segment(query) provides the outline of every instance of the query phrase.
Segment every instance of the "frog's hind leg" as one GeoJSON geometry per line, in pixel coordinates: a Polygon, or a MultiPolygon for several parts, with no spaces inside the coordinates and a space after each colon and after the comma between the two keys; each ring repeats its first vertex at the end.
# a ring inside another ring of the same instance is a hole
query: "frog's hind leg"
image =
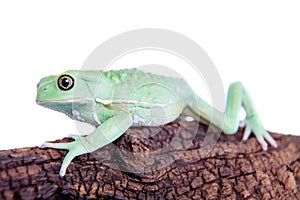
{"type": "Polygon", "coordinates": [[[246,116],[247,124],[244,135],[243,139],[246,140],[249,136],[252,131],[259,142],[262,146],[265,151],[267,148],[267,144],[265,138],[272,146],[277,147],[276,142],[264,128],[260,120],[255,108],[254,104],[251,99],[249,94],[241,82],[236,82],[231,84],[228,90],[226,108],[225,112],[221,112],[217,110],[202,99],[198,96],[194,94],[194,101],[191,101],[189,105],[190,105],[194,112],[199,113],[201,117],[211,121],[213,124],[222,129],[225,134],[235,134],[238,129],[240,121],[240,109],[244,108],[246,112],[246,116]]]}

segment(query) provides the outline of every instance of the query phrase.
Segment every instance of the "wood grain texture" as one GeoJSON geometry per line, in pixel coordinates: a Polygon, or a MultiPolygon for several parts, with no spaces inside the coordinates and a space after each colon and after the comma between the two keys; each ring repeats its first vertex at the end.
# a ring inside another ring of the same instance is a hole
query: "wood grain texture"
{"type": "MultiPolygon", "coordinates": [[[[241,142],[243,128],[238,134],[230,136],[221,135],[217,142],[207,154],[203,153],[205,145],[203,141],[209,141],[206,136],[218,137],[217,131],[211,131],[207,134],[207,127],[196,122],[173,122],[161,128],[156,127],[134,128],[129,129],[123,136],[113,143],[92,154],[88,154],[77,157],[73,160],[68,168],[66,175],[62,179],[58,175],[62,160],[66,154],[65,150],[43,149],[38,147],[24,148],[0,151],[0,199],[135,199],[300,199],[300,136],[288,136],[272,133],[279,146],[277,149],[271,148],[267,151],[263,151],[253,136],[246,142],[241,142]],[[156,154],[152,156],[146,153],[155,152],[166,147],[170,148],[163,154],[156,154]],[[193,135],[191,129],[198,126],[197,134],[193,135]]],[[[66,138],[57,142],[72,140],[66,138]]]]}

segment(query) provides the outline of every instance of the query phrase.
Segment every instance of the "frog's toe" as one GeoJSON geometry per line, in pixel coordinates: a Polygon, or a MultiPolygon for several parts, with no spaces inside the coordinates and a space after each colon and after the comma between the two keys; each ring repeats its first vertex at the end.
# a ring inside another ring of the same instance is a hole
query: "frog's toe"
{"type": "MultiPolygon", "coordinates": [[[[77,155],[75,152],[71,151],[69,151],[65,157],[62,163],[59,174],[61,178],[62,177],[65,175],[67,168],[71,162],[77,155]]],[[[79,153],[78,155],[80,155],[79,153]]]]}
{"type": "Polygon", "coordinates": [[[276,142],[269,133],[265,130],[260,130],[262,129],[256,130],[255,129],[253,130],[256,137],[259,143],[261,144],[263,149],[266,150],[268,149],[268,145],[266,141],[274,147],[277,148],[277,146],[278,146],[276,142]]]}
{"type": "Polygon", "coordinates": [[[71,161],[77,156],[89,152],[85,147],[82,142],[82,137],[81,139],[79,135],[77,138],[78,140],[72,142],[66,143],[45,143],[41,145],[42,148],[46,148],[65,149],[70,151],[66,154],[66,155],[63,161],[59,174],[62,178],[65,175],[66,171],[67,168],[71,161]]]}
{"type": "Polygon", "coordinates": [[[263,134],[255,134],[256,137],[258,141],[261,145],[264,151],[265,149],[265,152],[268,148],[268,145],[263,136],[263,134]]]}
{"type": "Polygon", "coordinates": [[[250,117],[247,121],[247,125],[244,132],[243,140],[247,140],[251,133],[251,131],[254,133],[258,141],[261,145],[264,151],[268,149],[268,143],[272,145],[272,146],[276,148],[277,147],[277,143],[276,142],[272,137],[264,128],[261,122],[258,117],[257,115],[250,117]]]}
{"type": "Polygon", "coordinates": [[[41,148],[48,148],[63,149],[69,149],[70,145],[70,143],[45,143],[41,145],[41,148]]]}
{"type": "Polygon", "coordinates": [[[68,167],[70,163],[75,157],[89,152],[82,143],[82,141],[80,140],[79,140],[69,143],[70,145],[68,149],[69,151],[65,157],[62,163],[62,165],[59,174],[62,178],[65,175],[67,167],[68,167]]]}
{"type": "Polygon", "coordinates": [[[251,129],[250,126],[246,125],[243,136],[243,139],[241,140],[245,141],[248,140],[249,137],[251,133],[251,129]]]}
{"type": "Polygon", "coordinates": [[[266,131],[265,130],[264,137],[269,143],[270,144],[274,147],[277,148],[278,146],[276,142],[270,134],[266,131]]]}
{"type": "Polygon", "coordinates": [[[246,118],[242,120],[239,122],[239,127],[242,128],[246,126],[247,126],[247,122],[246,118]]]}

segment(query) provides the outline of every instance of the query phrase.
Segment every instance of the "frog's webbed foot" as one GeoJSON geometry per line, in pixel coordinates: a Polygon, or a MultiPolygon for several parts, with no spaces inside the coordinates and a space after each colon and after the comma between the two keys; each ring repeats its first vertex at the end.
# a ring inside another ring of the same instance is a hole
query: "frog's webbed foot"
{"type": "Polygon", "coordinates": [[[254,116],[247,117],[245,130],[244,131],[243,139],[244,141],[248,139],[252,131],[254,133],[258,141],[262,146],[263,150],[267,150],[268,149],[268,145],[266,141],[264,140],[267,140],[272,146],[276,148],[278,146],[276,142],[272,137],[264,128],[260,120],[257,115],[252,115],[254,116]]]}
{"type": "Polygon", "coordinates": [[[73,137],[75,140],[76,141],[65,143],[45,143],[41,145],[41,148],[47,148],[64,149],[68,150],[68,152],[63,161],[62,165],[60,169],[59,175],[62,177],[65,175],[66,171],[67,168],[71,161],[77,156],[82,154],[89,153],[89,152],[84,146],[82,141],[83,137],[76,135],[78,136],[73,135],[73,137]]]}

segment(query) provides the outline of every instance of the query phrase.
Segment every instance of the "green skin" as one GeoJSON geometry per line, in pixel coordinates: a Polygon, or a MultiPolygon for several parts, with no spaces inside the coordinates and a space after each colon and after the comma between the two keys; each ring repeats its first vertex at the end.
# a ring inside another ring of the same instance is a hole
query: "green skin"
{"type": "Polygon", "coordinates": [[[64,113],[73,119],[85,122],[93,125],[97,128],[87,136],[80,136],[72,135],[75,141],[67,143],[43,143],[42,148],[46,147],[60,149],[67,149],[68,152],[63,161],[60,171],[60,176],[64,176],[67,168],[72,159],[79,155],[92,152],[112,142],[122,135],[130,126],[159,126],[170,122],[178,118],[181,113],[200,121],[210,122],[221,129],[226,134],[235,134],[239,128],[240,110],[242,106],[246,112],[246,125],[243,140],[247,140],[252,131],[265,151],[268,147],[266,140],[273,146],[278,147],[275,141],[264,128],[255,109],[254,105],[248,93],[244,87],[239,81],[231,84],[228,91],[226,110],[223,112],[218,111],[195,94],[184,80],[147,73],[136,69],[127,69],[117,71],[83,71],[71,70],[56,76],[49,76],[41,79],[37,87],[37,94],[36,101],[39,105],[64,113]]]}

